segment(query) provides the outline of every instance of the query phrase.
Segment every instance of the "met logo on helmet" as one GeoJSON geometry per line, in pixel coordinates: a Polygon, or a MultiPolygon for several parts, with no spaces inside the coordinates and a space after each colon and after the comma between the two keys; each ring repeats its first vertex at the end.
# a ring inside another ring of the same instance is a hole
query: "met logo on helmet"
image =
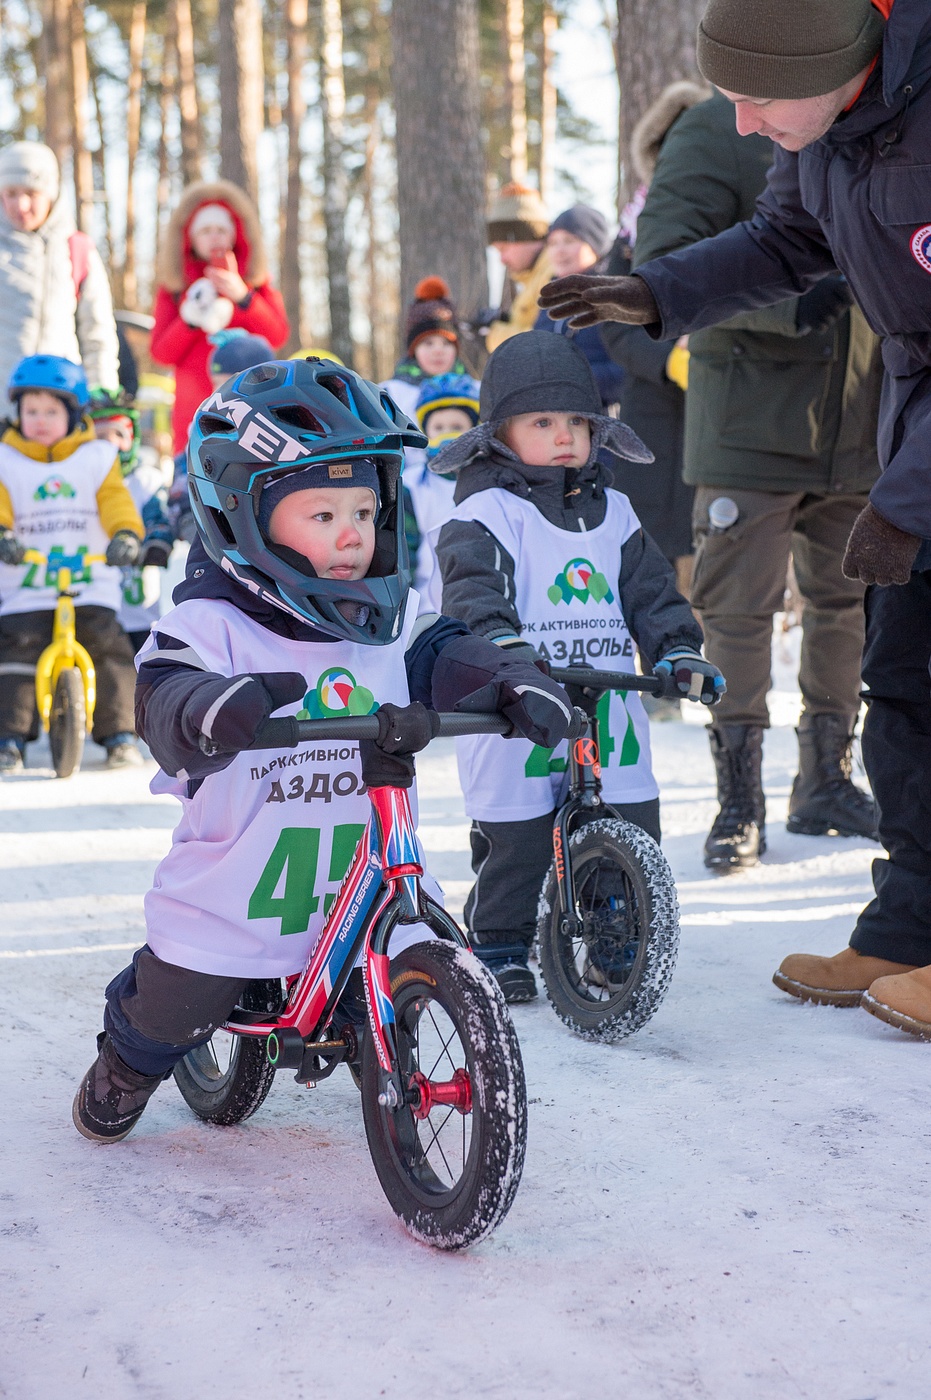
{"type": "Polygon", "coordinates": [[[910,243],[910,250],[915,260],[924,271],[931,274],[931,224],[927,224],[918,228],[912,236],[910,243]]]}
{"type": "Polygon", "coordinates": [[[263,414],[240,399],[225,400],[219,389],[203,406],[202,411],[222,413],[231,419],[233,424],[239,431],[238,444],[261,461],[284,462],[293,461],[307,455],[306,447],[285,432],[263,414]]]}

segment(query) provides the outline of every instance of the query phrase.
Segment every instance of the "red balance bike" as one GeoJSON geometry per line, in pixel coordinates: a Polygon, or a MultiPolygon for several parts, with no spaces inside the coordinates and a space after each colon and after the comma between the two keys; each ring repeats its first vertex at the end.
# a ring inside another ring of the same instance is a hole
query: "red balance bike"
{"type": "MultiPolygon", "coordinates": [[[[527,1113],[525,1079],[517,1038],[498,986],[469,950],[467,940],[451,917],[421,886],[422,869],[407,790],[389,786],[368,788],[372,812],[306,968],[283,988],[278,980],[253,981],[224,1028],[184,1058],[173,1073],[181,1093],[198,1117],[224,1126],[242,1121],[262,1105],[278,1069],[293,1069],[297,1081],[313,1087],[347,1062],[360,1088],[365,1131],[377,1176],[392,1207],[413,1236],[442,1249],[459,1249],[486,1237],[509,1211],[520,1180],[525,1152],[527,1113]],[[368,1021],[360,1038],[339,1005],[361,954],[368,1021]],[[389,959],[389,939],[398,925],[425,923],[435,936],[389,959]]],[[[267,721],[252,748],[286,748],[305,741],[376,738],[379,720],[373,716],[316,721],[281,718],[267,721]]],[[[440,715],[439,736],[511,732],[501,715],[440,715]]]]}

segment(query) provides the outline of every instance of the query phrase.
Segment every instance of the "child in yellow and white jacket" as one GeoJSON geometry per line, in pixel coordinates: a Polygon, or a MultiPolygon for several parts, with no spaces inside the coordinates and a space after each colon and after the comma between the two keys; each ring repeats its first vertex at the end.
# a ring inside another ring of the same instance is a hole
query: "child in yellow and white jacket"
{"type": "Polygon", "coordinates": [[[97,439],[92,424],[82,416],[89,396],[81,367],[59,356],[28,356],[14,370],[7,393],[17,409],[17,421],[0,433],[0,775],[21,770],[26,741],[37,736],[33,680],[36,661],[51,638],[59,568],[70,567],[75,591],[76,637],[89,651],[98,676],[93,738],[107,750],[107,766],[116,767],[140,761],[133,729],[134,670],[132,648],[116,617],[121,595],[121,569],[137,561],[144,527],[123,479],[115,446],[97,439]],[[48,560],[42,565],[25,561],[29,549],[48,560]],[[90,562],[102,554],[106,564],[90,562]]]}

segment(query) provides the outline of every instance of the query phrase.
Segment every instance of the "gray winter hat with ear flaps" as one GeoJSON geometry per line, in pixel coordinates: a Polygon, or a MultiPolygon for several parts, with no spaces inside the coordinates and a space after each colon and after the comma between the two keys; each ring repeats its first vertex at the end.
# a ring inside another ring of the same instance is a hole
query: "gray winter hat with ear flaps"
{"type": "Polygon", "coordinates": [[[759,99],[795,100],[824,95],[844,86],[870,64],[882,45],[885,21],[870,0],[710,0],[698,29],[697,66],[704,77],[721,89],[740,96],[759,99]]]}
{"type": "MultiPolygon", "coordinates": [[[[569,336],[544,331],[527,331],[509,338],[496,349],[487,362],[480,389],[481,424],[446,444],[429,464],[430,470],[442,474],[453,474],[488,449],[497,428],[509,418],[521,414],[542,412],[579,414],[590,421],[592,433],[591,461],[603,447],[619,457],[648,464],[654,456],[629,426],[604,414],[600,391],[587,359],[569,336]]],[[[496,440],[495,449],[507,454],[510,450],[496,440]]]]}

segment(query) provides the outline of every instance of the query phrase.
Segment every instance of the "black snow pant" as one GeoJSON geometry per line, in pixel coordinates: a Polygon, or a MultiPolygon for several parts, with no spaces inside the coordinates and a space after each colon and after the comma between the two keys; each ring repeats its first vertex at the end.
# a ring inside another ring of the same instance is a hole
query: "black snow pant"
{"type": "Polygon", "coordinates": [[[931,571],[914,572],[905,586],[869,587],[866,596],[866,643],[862,673],[868,710],[861,739],[864,763],[879,810],[879,837],[890,859],[874,861],[872,869],[875,896],[859,917],[849,944],[861,953],[896,962],[931,966],[931,677],[931,571]]]}
{"type": "MultiPolygon", "coordinates": [[[[77,641],[87,649],[95,666],[97,695],[92,738],[99,744],[118,733],[134,733],[134,695],[136,675],[131,644],[112,609],[94,605],[75,607],[75,631],[77,641]]],[[[43,650],[52,639],[54,610],[47,610],[8,614],[0,618],[0,738],[34,739],[38,733],[35,705],[35,666],[43,650]]]]}
{"type": "MultiPolygon", "coordinates": [[[[471,941],[480,946],[492,944],[507,945],[522,943],[529,948],[535,939],[538,902],[545,878],[553,859],[553,813],[523,821],[496,823],[473,821],[470,835],[472,866],[476,881],[466,901],[464,914],[471,941]]],[[[644,803],[612,804],[625,819],[639,826],[659,843],[660,839],[659,798],[644,803]]]]}
{"type": "Polygon", "coordinates": [[[132,963],[107,985],[104,1027],[118,1055],[130,1068],[147,1075],[168,1073],[192,1048],[205,1043],[226,1020],[239,1001],[248,980],[201,973],[163,962],[145,945],[134,954],[132,963]]]}

